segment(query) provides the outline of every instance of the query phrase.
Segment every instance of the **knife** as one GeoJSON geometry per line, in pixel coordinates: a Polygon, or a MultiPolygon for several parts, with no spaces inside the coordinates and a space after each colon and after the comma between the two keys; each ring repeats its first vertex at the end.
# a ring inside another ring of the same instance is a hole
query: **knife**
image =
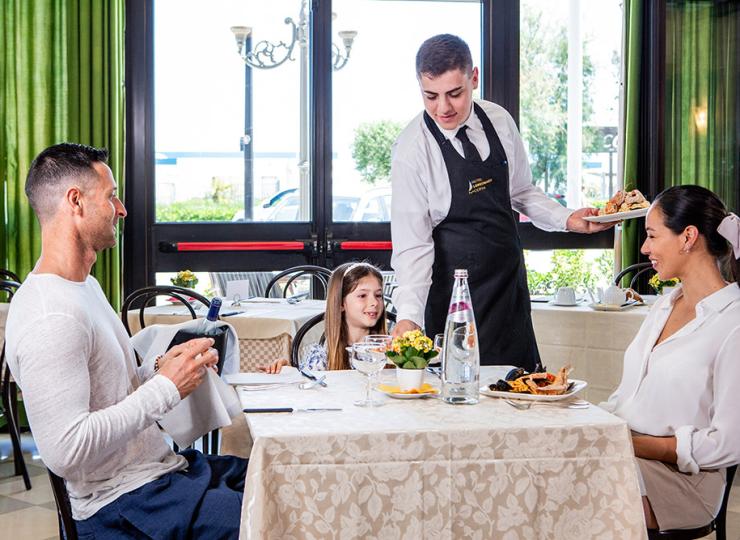
{"type": "Polygon", "coordinates": [[[293,413],[304,412],[308,413],[315,412],[342,411],[342,408],[296,408],[286,407],[284,408],[251,408],[243,409],[243,412],[248,414],[255,413],[293,413]]]}
{"type": "Polygon", "coordinates": [[[323,387],[327,387],[327,383],[323,380],[327,377],[325,375],[320,378],[316,377],[314,374],[309,371],[305,369],[299,369],[299,372],[304,376],[315,382],[323,387]]]}

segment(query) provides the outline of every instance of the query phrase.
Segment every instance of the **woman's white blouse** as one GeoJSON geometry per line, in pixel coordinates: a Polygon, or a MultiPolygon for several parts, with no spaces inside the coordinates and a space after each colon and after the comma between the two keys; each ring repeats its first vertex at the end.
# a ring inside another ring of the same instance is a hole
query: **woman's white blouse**
{"type": "Polygon", "coordinates": [[[726,467],[740,462],[740,322],[740,288],[734,282],[697,303],[695,319],[654,347],[672,310],[674,302],[683,294],[680,287],[654,304],[635,338],[625,352],[622,380],[618,388],[602,406],[627,421],[633,431],[655,436],[675,436],[677,440],[678,467],[682,472],[696,473],[700,470],[726,467]]]}

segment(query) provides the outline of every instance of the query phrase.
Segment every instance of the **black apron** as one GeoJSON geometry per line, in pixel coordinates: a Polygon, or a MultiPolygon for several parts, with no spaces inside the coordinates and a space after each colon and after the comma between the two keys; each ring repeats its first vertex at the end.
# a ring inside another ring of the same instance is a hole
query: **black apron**
{"type": "Polygon", "coordinates": [[[446,218],[432,229],[435,253],[431,286],[425,310],[425,329],[428,336],[443,332],[454,282],[454,269],[468,269],[468,278],[479,339],[481,365],[515,365],[531,371],[540,361],[531,320],[531,308],[522,249],[510,201],[507,157],[496,131],[484,111],[475,103],[474,110],[481,122],[490,147],[490,154],[485,161],[470,161],[461,156],[428,115],[424,113],[425,124],[440,146],[449,177],[451,189],[451,205],[446,218]]]}

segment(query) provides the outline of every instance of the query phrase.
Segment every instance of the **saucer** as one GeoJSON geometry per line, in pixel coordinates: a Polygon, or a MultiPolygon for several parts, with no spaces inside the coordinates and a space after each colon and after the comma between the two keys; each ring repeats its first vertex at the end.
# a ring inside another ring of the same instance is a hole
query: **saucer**
{"type": "Polygon", "coordinates": [[[564,307],[576,307],[578,306],[578,302],[572,303],[560,303],[553,300],[548,303],[555,306],[564,307]]]}

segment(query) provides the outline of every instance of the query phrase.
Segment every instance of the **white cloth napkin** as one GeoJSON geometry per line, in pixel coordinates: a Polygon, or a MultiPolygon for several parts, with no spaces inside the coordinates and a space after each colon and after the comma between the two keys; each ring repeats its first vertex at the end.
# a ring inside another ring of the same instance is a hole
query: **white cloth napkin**
{"type": "MultiPolygon", "coordinates": [[[[195,390],[162,418],[159,423],[180,447],[187,447],[199,438],[214,430],[231,424],[231,418],[241,413],[241,405],[235,390],[224,382],[213,370],[207,370],[207,377],[195,390]]],[[[173,325],[152,325],[145,328],[131,338],[132,345],[141,358],[147,359],[165,353],[168,345],[179,330],[196,331],[202,320],[191,320],[184,323],[173,325]]],[[[222,373],[231,373],[238,371],[239,361],[238,337],[232,326],[222,322],[219,326],[229,326],[229,334],[222,373]]]]}

